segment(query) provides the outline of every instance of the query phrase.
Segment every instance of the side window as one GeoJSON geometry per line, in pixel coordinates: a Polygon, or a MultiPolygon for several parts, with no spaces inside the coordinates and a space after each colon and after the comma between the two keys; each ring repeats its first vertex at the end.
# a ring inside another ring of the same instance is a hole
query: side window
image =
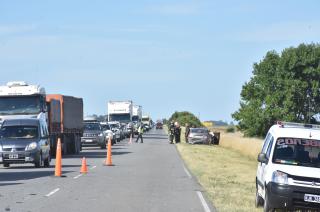
{"type": "Polygon", "coordinates": [[[269,160],[270,156],[273,144],[274,140],[274,138],[272,135],[267,149],[266,155],[269,160]]]}
{"type": "Polygon", "coordinates": [[[268,146],[270,139],[271,135],[272,134],[268,133],[264,141],[263,147],[261,153],[266,153],[266,150],[268,146]]]}

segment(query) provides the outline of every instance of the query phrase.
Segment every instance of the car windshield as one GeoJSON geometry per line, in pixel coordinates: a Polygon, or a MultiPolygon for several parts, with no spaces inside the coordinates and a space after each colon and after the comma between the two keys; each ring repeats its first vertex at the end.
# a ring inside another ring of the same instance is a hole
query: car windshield
{"type": "Polygon", "coordinates": [[[16,96],[12,97],[1,97],[0,100],[0,115],[4,115],[23,114],[33,114],[38,113],[41,111],[40,100],[40,96],[24,96],[18,97],[20,96],[16,96]]]}
{"type": "Polygon", "coordinates": [[[209,133],[208,132],[208,130],[204,129],[192,129],[191,128],[190,133],[201,134],[209,133]]]}
{"type": "Polygon", "coordinates": [[[38,138],[38,127],[36,126],[3,126],[1,129],[1,138],[12,139],[33,139],[38,138]]]}
{"type": "Polygon", "coordinates": [[[320,167],[320,141],[312,139],[292,138],[278,138],[276,144],[273,157],[273,162],[280,164],[285,164],[301,166],[316,167],[320,167]]]}
{"type": "Polygon", "coordinates": [[[119,128],[119,125],[117,124],[110,124],[110,126],[112,129],[115,128],[119,128]]]}
{"type": "Polygon", "coordinates": [[[101,130],[101,128],[99,124],[97,123],[85,123],[84,126],[84,130],[95,130],[96,131],[101,130]]]}
{"type": "Polygon", "coordinates": [[[108,125],[101,125],[101,126],[104,131],[109,130],[110,130],[110,126],[108,125]]]}

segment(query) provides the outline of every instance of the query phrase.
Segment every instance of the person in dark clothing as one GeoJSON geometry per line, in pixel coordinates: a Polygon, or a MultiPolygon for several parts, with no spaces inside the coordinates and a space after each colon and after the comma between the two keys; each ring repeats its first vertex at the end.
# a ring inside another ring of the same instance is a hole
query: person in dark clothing
{"type": "Polygon", "coordinates": [[[188,137],[190,132],[190,128],[188,123],[186,123],[185,132],[185,140],[187,144],[188,142],[188,137]]]}
{"type": "Polygon", "coordinates": [[[173,144],[174,136],[175,127],[173,122],[170,123],[169,132],[169,136],[170,144],[173,144]]]}
{"type": "Polygon", "coordinates": [[[180,126],[178,122],[175,123],[174,133],[175,139],[175,143],[180,143],[181,137],[181,130],[180,126]]]}

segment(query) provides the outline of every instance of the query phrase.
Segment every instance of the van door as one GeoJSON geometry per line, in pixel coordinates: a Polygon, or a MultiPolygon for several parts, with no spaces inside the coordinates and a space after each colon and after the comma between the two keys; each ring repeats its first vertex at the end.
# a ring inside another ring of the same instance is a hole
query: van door
{"type": "MultiPolygon", "coordinates": [[[[264,188],[265,182],[264,175],[266,167],[267,164],[259,162],[257,172],[257,178],[258,190],[260,194],[264,194],[264,188]]],[[[273,139],[274,139],[271,133],[268,133],[265,139],[262,149],[261,153],[262,153],[266,154],[269,159],[270,154],[269,152],[269,156],[267,155],[268,149],[270,153],[270,148],[271,148],[273,143],[273,139]]]]}

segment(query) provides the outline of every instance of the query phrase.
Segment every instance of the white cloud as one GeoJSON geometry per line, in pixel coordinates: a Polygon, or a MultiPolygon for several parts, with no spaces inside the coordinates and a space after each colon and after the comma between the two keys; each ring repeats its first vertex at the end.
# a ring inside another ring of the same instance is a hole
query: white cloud
{"type": "Polygon", "coordinates": [[[32,24],[30,25],[3,25],[1,26],[0,24],[0,35],[13,34],[25,32],[29,32],[34,30],[38,27],[36,25],[32,24]]]}
{"type": "Polygon", "coordinates": [[[281,23],[277,23],[265,26],[262,26],[255,30],[250,30],[250,29],[245,32],[238,34],[236,38],[234,36],[233,39],[248,42],[287,42],[285,41],[294,42],[309,42],[313,41],[315,42],[319,41],[320,33],[320,22],[283,22],[281,23]]]}

